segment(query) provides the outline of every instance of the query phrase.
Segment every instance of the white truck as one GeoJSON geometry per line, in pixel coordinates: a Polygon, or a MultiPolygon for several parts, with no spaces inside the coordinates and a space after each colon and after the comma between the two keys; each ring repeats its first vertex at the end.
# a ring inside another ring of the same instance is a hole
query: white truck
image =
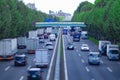
{"type": "Polygon", "coordinates": [[[46,32],[48,35],[52,33],[52,28],[46,28],[46,32]]]}
{"type": "Polygon", "coordinates": [[[13,39],[4,39],[0,41],[0,60],[12,60],[14,58],[14,54],[16,54],[17,50],[17,39],[15,38],[13,39]]]}
{"type": "Polygon", "coordinates": [[[107,49],[107,45],[110,44],[111,44],[111,42],[106,40],[99,40],[99,48],[98,48],[100,53],[104,55],[106,55],[107,49]]]}
{"type": "Polygon", "coordinates": [[[29,35],[28,38],[37,38],[37,31],[35,30],[31,30],[33,31],[29,31],[29,35]]]}
{"type": "Polygon", "coordinates": [[[120,56],[119,49],[118,45],[110,44],[111,45],[107,45],[107,56],[109,60],[119,60],[119,56],[120,58],[119,54],[120,56]]]}
{"type": "Polygon", "coordinates": [[[50,34],[49,37],[50,41],[55,41],[56,38],[55,34],[50,34]]]}
{"type": "Polygon", "coordinates": [[[28,38],[27,41],[27,49],[29,54],[34,54],[36,49],[40,48],[39,47],[39,39],[35,38],[28,38]]]}
{"type": "Polygon", "coordinates": [[[48,59],[48,50],[46,49],[37,49],[35,52],[35,65],[38,67],[48,67],[48,62],[49,64],[48,59]]]}
{"type": "Polygon", "coordinates": [[[81,38],[84,39],[88,39],[88,32],[86,31],[82,31],[81,34],[81,38]]]}
{"type": "Polygon", "coordinates": [[[25,49],[27,45],[27,38],[25,37],[18,37],[17,40],[17,48],[20,49],[25,49]]]}
{"type": "Polygon", "coordinates": [[[44,34],[44,28],[39,28],[41,29],[37,29],[37,36],[40,36],[44,34]]]}

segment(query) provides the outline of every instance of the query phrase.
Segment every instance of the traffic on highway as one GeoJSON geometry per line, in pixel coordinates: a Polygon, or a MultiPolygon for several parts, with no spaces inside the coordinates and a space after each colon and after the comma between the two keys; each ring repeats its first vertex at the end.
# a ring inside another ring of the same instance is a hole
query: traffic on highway
{"type": "MultiPolygon", "coordinates": [[[[21,37],[17,38],[17,52],[13,54],[15,55],[7,54],[2,53],[5,56],[1,56],[0,66],[1,80],[34,80],[32,79],[41,80],[47,80],[48,72],[50,68],[50,64],[53,53],[56,46],[56,42],[59,35],[58,33],[52,33],[54,30],[61,31],[62,35],[63,43],[64,48],[63,51],[65,55],[66,63],[66,68],[67,74],[66,76],[68,80],[119,80],[120,78],[120,69],[119,71],[120,64],[119,59],[118,59],[114,56],[115,57],[109,59],[109,56],[107,55],[108,49],[113,50],[113,54],[117,54],[117,50],[115,45],[115,48],[111,48],[107,47],[106,50],[107,51],[102,51],[102,48],[99,50],[100,45],[104,43],[101,42],[106,42],[104,41],[99,41],[100,44],[98,45],[97,45],[90,41],[86,33],[82,37],[75,37],[77,38],[81,38],[79,39],[74,40],[74,34],[79,33],[80,36],[82,35],[80,30],[75,29],[77,30],[73,31],[70,29],[69,28],[66,32],[63,27],[62,29],[49,28],[47,29],[41,29],[34,31],[29,31],[29,36],[28,38],[24,37],[21,37]],[[103,54],[102,52],[107,52],[103,54]],[[8,55],[10,57],[12,58],[8,58],[8,55]]],[[[6,42],[2,40],[0,45],[2,48],[2,42],[6,42]]],[[[105,41],[107,42],[108,44],[109,42],[105,41]]],[[[15,41],[14,44],[15,46],[15,41]]]]}

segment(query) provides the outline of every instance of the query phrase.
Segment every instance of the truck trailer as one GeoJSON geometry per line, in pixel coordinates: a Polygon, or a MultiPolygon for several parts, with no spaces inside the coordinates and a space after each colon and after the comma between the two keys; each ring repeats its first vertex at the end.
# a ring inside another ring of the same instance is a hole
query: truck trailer
{"type": "Polygon", "coordinates": [[[119,49],[118,45],[110,44],[108,45],[107,46],[107,56],[109,60],[119,60],[119,54],[120,56],[119,49]]]}
{"type": "Polygon", "coordinates": [[[48,50],[46,49],[36,49],[35,52],[35,63],[36,67],[48,67],[48,62],[49,64],[48,59],[48,50]]]}
{"type": "Polygon", "coordinates": [[[17,50],[17,39],[15,38],[13,39],[4,39],[0,41],[0,60],[12,60],[13,59],[15,54],[16,54],[17,50]]]}

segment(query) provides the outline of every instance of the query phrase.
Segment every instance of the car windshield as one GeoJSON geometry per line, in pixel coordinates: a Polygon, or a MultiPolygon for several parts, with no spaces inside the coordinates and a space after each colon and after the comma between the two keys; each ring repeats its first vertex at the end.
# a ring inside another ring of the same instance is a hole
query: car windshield
{"type": "Polygon", "coordinates": [[[40,71],[29,71],[27,72],[31,75],[36,75],[40,74],[40,71]]]}
{"type": "Polygon", "coordinates": [[[24,60],[24,57],[15,57],[15,60],[19,60],[20,61],[24,60]]]}
{"type": "Polygon", "coordinates": [[[119,53],[118,50],[110,50],[110,53],[113,54],[118,54],[119,53]]]}
{"type": "Polygon", "coordinates": [[[99,57],[99,55],[97,54],[90,54],[91,57],[99,57]]]}

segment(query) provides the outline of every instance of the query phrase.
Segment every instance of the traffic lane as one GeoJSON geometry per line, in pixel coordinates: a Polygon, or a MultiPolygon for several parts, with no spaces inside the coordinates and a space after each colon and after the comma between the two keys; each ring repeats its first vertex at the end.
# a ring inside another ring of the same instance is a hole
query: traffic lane
{"type": "MultiPolygon", "coordinates": [[[[97,71],[94,70],[93,66],[90,66],[90,70],[91,69],[93,68],[93,70],[91,71],[95,72],[96,75],[95,77],[98,75],[96,73],[99,72],[102,74],[97,73],[100,74],[97,76],[99,77],[99,75],[103,74],[105,74],[103,75],[107,77],[105,79],[113,80],[114,79],[120,79],[119,75],[120,76],[119,74],[120,70],[119,71],[120,63],[115,61],[115,63],[113,60],[113,62],[106,59],[108,57],[104,56],[100,59],[102,59],[101,62],[100,68],[96,70],[99,70],[97,71]],[[111,75],[110,77],[108,76],[111,75]],[[105,67],[105,65],[106,65],[106,66],[105,67]],[[103,72],[100,72],[101,71],[103,72]],[[110,72],[110,73],[109,74],[109,72],[110,72]]],[[[86,42],[83,41],[83,43],[86,43],[90,45],[91,44],[92,44],[91,49],[92,51],[97,51],[98,50],[96,45],[93,44],[94,43],[88,43],[91,41],[85,40],[86,42]],[[94,47],[93,49],[93,47],[92,46],[95,46],[94,47]],[[95,50],[95,49],[96,49],[97,50],[95,50]]],[[[80,51],[81,55],[84,56],[83,59],[84,57],[83,61],[84,59],[87,64],[88,62],[87,61],[87,57],[88,53],[83,51],[80,51]]],[[[79,45],[77,47],[77,45],[76,43],[77,48],[79,45]]],[[[78,49],[78,51],[79,51],[79,50],[78,49]]],[[[97,67],[96,66],[96,68],[97,68],[97,67]]],[[[91,72],[91,74],[92,74],[92,73],[91,72]]]]}
{"type": "Polygon", "coordinates": [[[85,67],[83,63],[82,63],[80,58],[73,49],[73,51],[69,51],[67,50],[65,51],[66,59],[67,67],[68,75],[68,79],[71,80],[91,80],[92,78],[93,77],[88,74],[88,70],[87,67],[85,67]]]}
{"type": "MultiPolygon", "coordinates": [[[[76,50],[68,50],[65,48],[66,61],[67,65],[68,77],[69,80],[91,80],[92,78],[92,76],[87,75],[88,73],[86,67],[83,67],[85,66],[81,63],[80,58],[77,54],[76,50]]],[[[65,38],[65,36],[63,36],[64,38],[64,42],[65,46],[67,44],[67,40],[65,40],[66,39],[68,38],[65,38]]]]}

